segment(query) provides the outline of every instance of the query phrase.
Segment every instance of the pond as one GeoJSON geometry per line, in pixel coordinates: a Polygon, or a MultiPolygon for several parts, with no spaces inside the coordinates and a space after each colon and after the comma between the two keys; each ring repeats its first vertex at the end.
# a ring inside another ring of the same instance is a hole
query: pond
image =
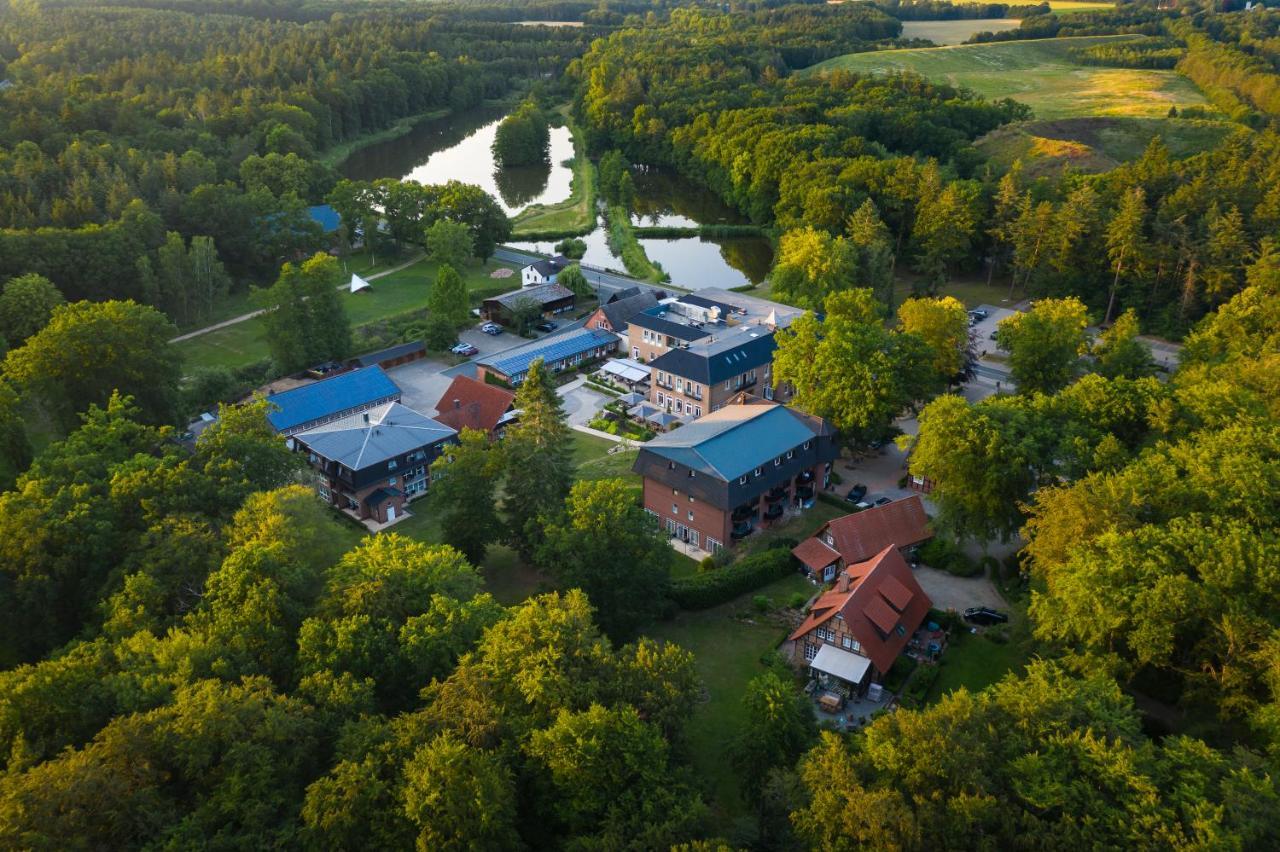
{"type": "MultiPolygon", "coordinates": [[[[395,178],[430,184],[455,179],[480,186],[495,197],[509,216],[532,204],[552,204],[565,200],[571,195],[572,168],[565,165],[574,155],[571,135],[566,127],[552,128],[550,163],[529,167],[499,168],[490,150],[499,123],[510,108],[484,107],[420,122],[406,135],[358,149],[339,168],[344,177],[356,180],[395,178]]],[[[650,258],[662,265],[674,284],[687,289],[746,286],[763,282],[773,261],[769,240],[759,237],[657,239],[644,237],[639,240],[650,258]]],[[[712,193],[664,170],[640,167],[633,173],[636,189],[633,219],[635,225],[691,228],[703,224],[743,224],[746,220],[712,193]]],[[[583,262],[606,269],[625,270],[622,261],[609,248],[604,228],[598,227],[583,238],[588,247],[583,262]]],[[[552,253],[554,242],[512,243],[513,247],[552,253]]]]}
{"type": "MultiPolygon", "coordinates": [[[[674,286],[692,290],[708,287],[732,288],[759,284],[766,278],[773,261],[772,245],[765,237],[737,237],[715,238],[697,236],[673,238],[642,237],[638,238],[647,255],[667,272],[674,286]]],[[[660,169],[639,167],[633,173],[636,192],[631,223],[641,227],[672,227],[693,228],[703,224],[744,224],[748,221],[713,194],[672,173],[660,169]]],[[[609,246],[604,228],[599,227],[581,238],[588,245],[582,263],[602,268],[624,271],[624,264],[609,246]]],[[[512,247],[544,253],[553,253],[555,241],[511,243],[512,247]]]]}
{"type": "Polygon", "coordinates": [[[499,167],[495,162],[491,150],[498,126],[510,109],[502,107],[483,107],[422,121],[404,136],[370,145],[354,152],[338,167],[344,177],[355,180],[395,178],[428,184],[443,183],[454,179],[480,186],[495,197],[508,215],[513,215],[532,203],[549,204],[567,200],[571,191],[572,169],[563,164],[574,156],[571,134],[566,127],[551,127],[550,163],[517,167],[499,167]]]}

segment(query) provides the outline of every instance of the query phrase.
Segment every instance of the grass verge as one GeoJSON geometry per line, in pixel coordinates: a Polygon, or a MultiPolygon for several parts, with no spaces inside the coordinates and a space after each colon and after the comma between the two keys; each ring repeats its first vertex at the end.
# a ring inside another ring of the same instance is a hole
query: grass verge
{"type": "Polygon", "coordinates": [[[570,197],[562,202],[546,205],[538,204],[527,207],[513,219],[513,239],[551,239],[585,234],[593,229],[596,223],[596,170],[586,153],[584,137],[580,129],[570,119],[567,123],[572,135],[574,147],[573,173],[570,197]]]}
{"type": "Polygon", "coordinates": [[[354,152],[369,145],[398,138],[410,132],[415,125],[425,120],[444,117],[451,111],[446,108],[404,117],[383,130],[360,135],[353,139],[329,147],[320,156],[318,161],[327,166],[336,167],[354,152]]]}
{"type": "Polygon", "coordinates": [[[638,240],[635,229],[630,220],[629,211],[624,207],[615,205],[606,208],[605,215],[609,245],[613,252],[621,258],[628,274],[634,277],[653,283],[665,281],[668,277],[660,266],[650,261],[638,240]]]}

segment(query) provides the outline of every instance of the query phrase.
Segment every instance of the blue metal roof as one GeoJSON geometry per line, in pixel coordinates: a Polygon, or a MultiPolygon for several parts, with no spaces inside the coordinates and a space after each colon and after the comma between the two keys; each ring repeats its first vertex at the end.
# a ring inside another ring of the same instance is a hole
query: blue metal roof
{"type": "Polygon", "coordinates": [[[341,223],[341,216],[330,204],[309,206],[307,211],[310,218],[318,223],[326,234],[337,230],[341,223]]]}
{"type": "Polygon", "coordinates": [[[400,397],[400,389],[379,366],[373,366],[338,375],[321,381],[269,396],[268,400],[280,409],[267,414],[269,421],[276,430],[282,432],[347,411],[400,397]]]}
{"type": "Polygon", "coordinates": [[[643,445],[642,449],[719,479],[729,481],[771,463],[773,459],[816,437],[816,432],[798,416],[781,405],[729,405],[673,431],[660,435],[643,445]]]}
{"type": "Polygon", "coordinates": [[[489,366],[509,377],[518,376],[526,372],[533,361],[541,358],[549,363],[577,356],[602,346],[616,346],[618,339],[616,335],[602,330],[582,328],[571,332],[542,339],[534,343],[503,352],[477,362],[482,365],[489,366]]]}

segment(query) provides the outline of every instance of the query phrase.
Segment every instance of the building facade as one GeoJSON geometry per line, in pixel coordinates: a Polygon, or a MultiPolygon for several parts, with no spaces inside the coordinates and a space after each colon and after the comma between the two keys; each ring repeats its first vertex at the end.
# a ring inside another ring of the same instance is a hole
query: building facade
{"type": "Polygon", "coordinates": [[[817,489],[826,487],[831,463],[838,455],[834,432],[826,422],[776,404],[742,399],[681,428],[659,436],[642,446],[633,469],[642,476],[644,508],[667,533],[711,553],[782,517],[786,511],[813,503],[817,489]]]}
{"type": "Polygon", "coordinates": [[[457,431],[396,402],[393,402],[294,436],[294,449],[306,454],[314,472],[316,492],[328,504],[360,520],[371,520],[378,524],[390,523],[405,516],[406,506],[410,501],[426,493],[429,486],[429,467],[447,445],[456,442],[457,431]]]}
{"type": "Polygon", "coordinates": [[[551,258],[537,261],[521,269],[521,281],[523,289],[549,283],[555,283],[560,271],[561,271],[573,262],[561,254],[551,258]]]}
{"type": "Polygon", "coordinates": [[[814,603],[805,619],[789,637],[794,663],[808,667],[822,688],[850,695],[862,693],[871,681],[878,681],[887,673],[926,618],[932,603],[917,581],[897,548],[889,544],[869,559],[846,566],[838,577],[835,587],[821,595],[814,603]]]}

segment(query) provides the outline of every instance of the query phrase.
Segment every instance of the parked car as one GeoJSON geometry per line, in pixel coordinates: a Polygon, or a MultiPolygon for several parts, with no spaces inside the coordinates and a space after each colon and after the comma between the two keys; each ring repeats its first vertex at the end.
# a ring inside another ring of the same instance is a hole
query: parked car
{"type": "Polygon", "coordinates": [[[543,332],[550,332],[555,330],[558,326],[557,322],[550,320],[544,320],[544,321],[534,326],[535,330],[543,332]]]}
{"type": "Polygon", "coordinates": [[[977,309],[972,309],[968,311],[969,316],[979,321],[986,319],[989,316],[989,312],[984,309],[979,308],[977,309]]]}
{"type": "Polygon", "coordinates": [[[853,508],[854,512],[858,512],[863,511],[872,507],[872,503],[866,500],[863,500],[856,503],[853,508]]]}
{"type": "Polygon", "coordinates": [[[731,531],[731,538],[736,539],[744,538],[751,533],[753,529],[753,525],[750,520],[741,520],[733,523],[731,531]]]}
{"type": "Polygon", "coordinates": [[[503,333],[503,328],[498,324],[491,322],[487,322],[480,326],[480,329],[483,333],[491,335],[499,335],[503,333]]]}
{"type": "Polygon", "coordinates": [[[882,496],[874,501],[874,506],[881,506],[893,502],[893,499],[887,496],[882,496]]]}
{"type": "Polygon", "coordinates": [[[867,491],[867,485],[859,483],[854,485],[852,489],[847,493],[846,499],[852,503],[860,503],[866,495],[867,491]]]}
{"type": "Polygon", "coordinates": [[[1009,615],[988,607],[973,607],[964,610],[964,619],[975,624],[985,626],[1007,623],[1009,619],[1009,615]]]}
{"type": "Polygon", "coordinates": [[[455,354],[466,356],[471,356],[476,354],[479,352],[478,348],[471,344],[464,342],[460,342],[450,349],[455,354]]]}

